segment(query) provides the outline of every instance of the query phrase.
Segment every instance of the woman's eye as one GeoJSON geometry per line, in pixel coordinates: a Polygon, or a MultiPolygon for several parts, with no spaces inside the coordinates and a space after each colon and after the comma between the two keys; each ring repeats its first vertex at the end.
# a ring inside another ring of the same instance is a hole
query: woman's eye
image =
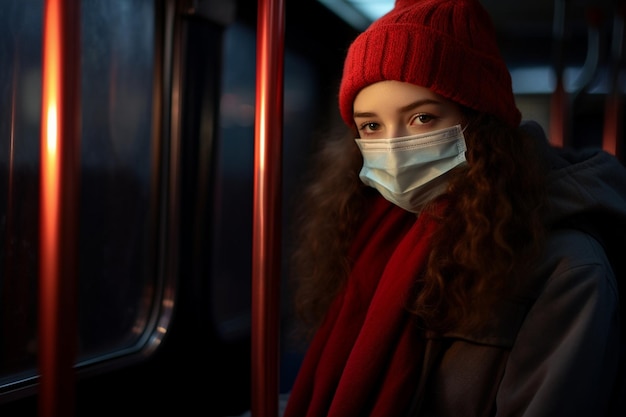
{"type": "Polygon", "coordinates": [[[429,114],[423,113],[422,114],[418,114],[414,117],[413,122],[413,123],[417,123],[424,124],[431,122],[434,118],[435,117],[429,114]]]}
{"type": "Polygon", "coordinates": [[[369,132],[373,132],[379,129],[379,124],[374,122],[368,122],[361,125],[359,130],[369,132]]]}

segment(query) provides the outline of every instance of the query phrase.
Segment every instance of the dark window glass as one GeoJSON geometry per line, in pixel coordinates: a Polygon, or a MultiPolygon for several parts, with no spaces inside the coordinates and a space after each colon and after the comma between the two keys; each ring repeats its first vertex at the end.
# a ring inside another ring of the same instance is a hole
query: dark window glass
{"type": "MultiPolygon", "coordinates": [[[[227,341],[243,337],[250,332],[251,296],[254,163],[254,147],[256,68],[256,35],[253,29],[234,23],[225,32],[222,87],[220,107],[220,119],[216,157],[216,180],[213,246],[211,250],[212,256],[212,313],[220,336],[227,341]]],[[[282,140],[282,219],[279,219],[283,231],[281,253],[283,273],[286,277],[290,249],[289,238],[289,223],[292,219],[293,195],[305,170],[313,139],[318,129],[316,99],[319,83],[309,57],[286,48],[284,59],[283,137],[275,140],[282,140]]],[[[297,353],[293,353],[289,336],[289,308],[290,298],[285,278],[280,293],[285,306],[281,310],[285,328],[281,335],[281,391],[288,390],[292,381],[295,366],[300,359],[297,353]]]]}
{"type": "MultiPolygon", "coordinates": [[[[158,291],[154,254],[157,234],[156,205],[156,149],[153,128],[153,98],[155,43],[155,0],[84,0],[81,5],[82,21],[81,45],[82,103],[81,165],[79,197],[78,239],[79,243],[78,286],[79,364],[134,349],[145,338],[158,291]]],[[[0,0],[0,390],[24,377],[36,375],[37,353],[39,174],[43,1],[0,0]]]]}

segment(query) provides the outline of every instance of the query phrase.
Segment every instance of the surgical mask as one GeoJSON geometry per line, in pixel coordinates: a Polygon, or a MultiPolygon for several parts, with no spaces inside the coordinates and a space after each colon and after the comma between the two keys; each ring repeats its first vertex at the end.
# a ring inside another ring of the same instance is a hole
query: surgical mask
{"type": "Polygon", "coordinates": [[[444,192],[448,183],[448,174],[453,168],[466,163],[465,153],[466,145],[461,126],[456,125],[451,127],[427,133],[388,139],[355,139],[363,156],[364,163],[359,175],[363,183],[376,189],[389,201],[410,212],[419,212],[424,204],[444,192]]]}

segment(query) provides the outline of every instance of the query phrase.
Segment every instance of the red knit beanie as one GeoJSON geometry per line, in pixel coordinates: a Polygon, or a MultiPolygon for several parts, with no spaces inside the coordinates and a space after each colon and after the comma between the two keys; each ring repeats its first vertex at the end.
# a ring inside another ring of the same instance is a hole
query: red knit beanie
{"type": "Polygon", "coordinates": [[[495,31],[491,19],[478,0],[396,0],[394,9],[376,21],[351,44],[346,57],[339,94],[339,107],[342,118],[348,126],[353,126],[353,102],[359,91],[368,85],[384,80],[402,81],[425,87],[442,96],[466,107],[494,115],[512,126],[520,125],[521,115],[515,104],[510,74],[500,54],[496,41],[495,31]]]}

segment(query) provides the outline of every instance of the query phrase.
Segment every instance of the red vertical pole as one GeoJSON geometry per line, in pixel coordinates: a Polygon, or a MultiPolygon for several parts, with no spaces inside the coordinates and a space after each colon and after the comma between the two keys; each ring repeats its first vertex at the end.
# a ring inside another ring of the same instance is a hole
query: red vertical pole
{"type": "Polygon", "coordinates": [[[280,287],[281,272],[280,267],[282,142],[283,100],[284,28],[284,0],[258,0],[257,33],[255,139],[255,167],[253,217],[252,304],[252,347],[251,351],[252,375],[252,387],[251,409],[253,417],[275,417],[278,412],[278,374],[280,287]]]}
{"type": "Polygon", "coordinates": [[[606,97],[604,128],[602,144],[602,148],[606,151],[614,155],[619,159],[623,159],[622,148],[624,130],[623,113],[623,93],[621,85],[621,72],[623,64],[624,34],[624,19],[626,15],[626,2],[623,0],[617,3],[617,8],[613,22],[614,24],[613,29],[611,51],[610,80],[610,89],[606,97]]]}
{"type": "Polygon", "coordinates": [[[623,120],[622,122],[623,105],[620,91],[612,91],[607,94],[606,101],[602,146],[603,150],[612,154],[619,159],[622,159],[621,150],[621,143],[623,132],[623,120]]]}
{"type": "Polygon", "coordinates": [[[550,107],[550,120],[549,135],[551,144],[557,147],[563,147],[566,142],[566,118],[569,117],[565,114],[567,106],[566,99],[567,101],[567,94],[564,88],[562,77],[558,76],[557,78],[555,90],[551,96],[550,107]]]}
{"type": "Polygon", "coordinates": [[[43,80],[41,138],[39,282],[39,366],[40,372],[39,413],[41,417],[72,417],[75,409],[74,365],[77,348],[76,275],[77,253],[77,199],[79,160],[80,110],[80,62],[79,55],[80,23],[79,0],[46,0],[44,12],[43,55],[43,80]]]}
{"type": "Polygon", "coordinates": [[[562,147],[568,144],[568,125],[567,121],[569,116],[566,113],[568,107],[567,102],[567,94],[565,90],[563,77],[564,65],[563,61],[564,47],[565,0],[555,0],[553,30],[553,67],[556,79],[555,90],[552,95],[550,105],[550,120],[549,137],[551,144],[557,147],[562,147]]]}

